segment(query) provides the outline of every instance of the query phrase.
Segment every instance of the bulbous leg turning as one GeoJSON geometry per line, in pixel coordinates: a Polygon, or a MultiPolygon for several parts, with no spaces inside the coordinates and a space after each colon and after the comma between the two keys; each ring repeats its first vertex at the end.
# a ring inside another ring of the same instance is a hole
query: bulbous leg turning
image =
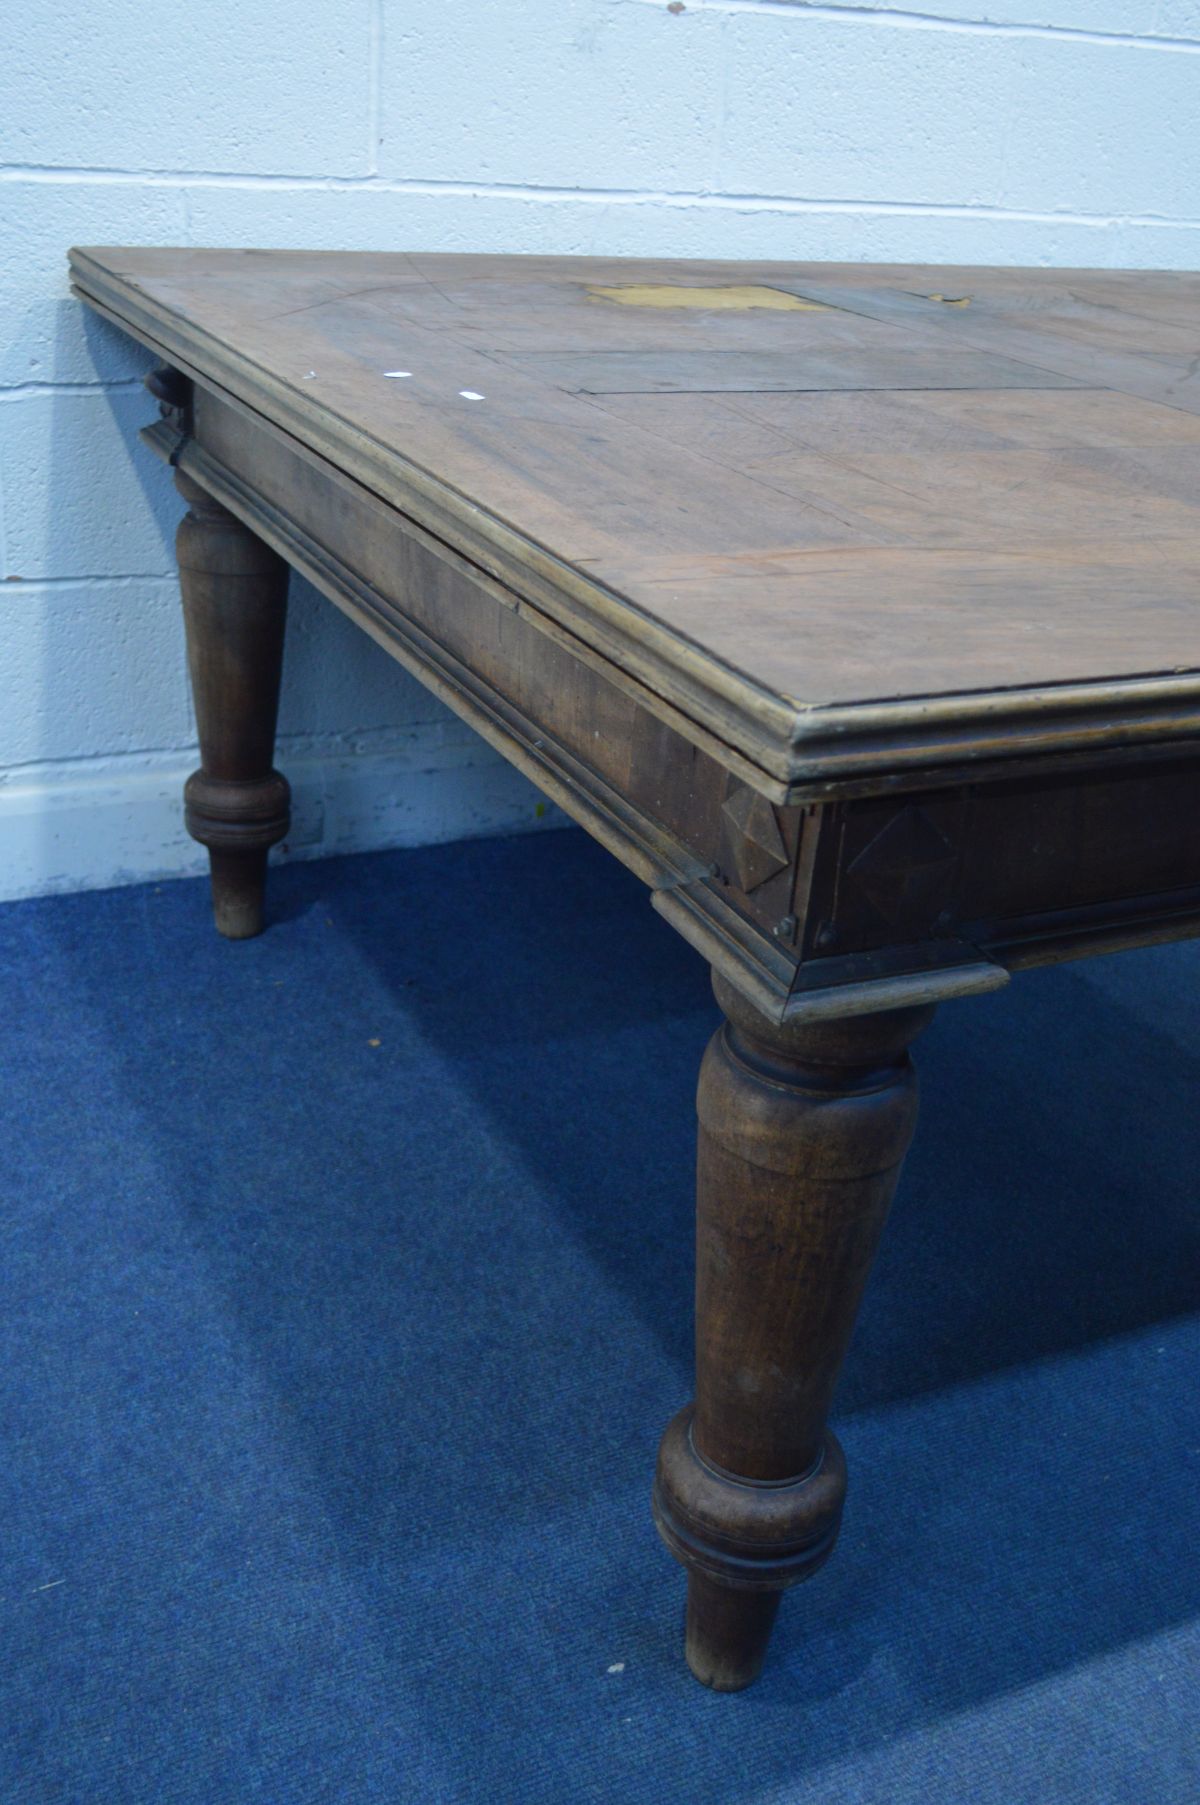
{"type": "Polygon", "coordinates": [[[659,1453],[653,1504],[659,1533],[688,1572],[687,1659],[694,1676],[718,1690],[741,1690],[760,1672],[782,1590],[812,1575],[833,1552],[847,1483],[844,1456],[825,1422],[859,1303],[915,1121],[918,1088],[907,1050],[933,1009],[913,1008],[837,1021],[775,1027],[718,976],[714,987],[727,1018],[704,1055],[699,1088],[696,1320],[696,1400],[669,1423],[659,1453]]]}
{"type": "Polygon", "coordinates": [[[239,940],[261,932],[268,849],[288,834],[290,797],[288,782],[272,765],[283,651],[288,573],[286,562],[182,472],[176,483],[190,506],[176,537],[192,687],[202,764],[185,785],[185,819],[189,833],[209,849],[215,925],[224,936],[239,940]]]}

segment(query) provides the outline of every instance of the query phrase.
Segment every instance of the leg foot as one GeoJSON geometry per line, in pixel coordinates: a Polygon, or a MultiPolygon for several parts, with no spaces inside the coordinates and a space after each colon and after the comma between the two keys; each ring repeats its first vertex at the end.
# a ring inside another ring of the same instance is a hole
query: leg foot
{"type": "Polygon", "coordinates": [[[690,1577],[686,1658],[695,1677],[722,1691],[750,1685],[761,1667],[781,1591],[814,1573],[831,1554],[838,1532],[846,1486],[845,1457],[825,1421],[861,1296],[915,1122],[917,1091],[907,1046],[933,1014],[927,1007],[781,1029],[767,1021],[719,977],[715,989],[728,1018],[705,1054],[699,1089],[696,1400],[669,1423],[660,1448],[653,1500],[657,1528],[690,1577]]]}
{"type": "Polygon", "coordinates": [[[215,926],[223,937],[236,940],[255,937],[262,932],[264,921],[264,902],[267,865],[267,848],[243,850],[212,845],[209,850],[212,900],[215,926]]]}
{"type": "Polygon", "coordinates": [[[685,1653],[690,1672],[702,1683],[717,1691],[739,1691],[750,1685],[761,1672],[782,1592],[744,1590],[721,1584],[695,1570],[688,1575],[685,1653]]]}
{"type": "Polygon", "coordinates": [[[177,484],[191,508],[178,529],[177,548],[201,766],[184,788],[187,831],[209,849],[215,924],[224,936],[237,940],[261,933],[267,853],[288,832],[290,792],[286,781],[272,766],[283,651],[288,567],[274,552],[187,476],[178,474],[177,484]]]}

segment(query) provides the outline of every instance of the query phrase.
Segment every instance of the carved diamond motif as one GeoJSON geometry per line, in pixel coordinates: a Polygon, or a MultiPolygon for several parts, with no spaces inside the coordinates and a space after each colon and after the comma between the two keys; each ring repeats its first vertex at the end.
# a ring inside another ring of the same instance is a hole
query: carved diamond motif
{"type": "Polygon", "coordinates": [[[910,926],[936,916],[949,897],[957,863],[956,850],[922,810],[912,805],[891,820],[862,851],[850,866],[848,874],[863,891],[879,913],[892,924],[910,926]]]}
{"type": "Polygon", "coordinates": [[[722,836],[725,861],[732,870],[742,891],[748,894],[789,865],[789,858],[774,808],[768,800],[748,786],[741,785],[725,799],[722,810],[722,836]]]}

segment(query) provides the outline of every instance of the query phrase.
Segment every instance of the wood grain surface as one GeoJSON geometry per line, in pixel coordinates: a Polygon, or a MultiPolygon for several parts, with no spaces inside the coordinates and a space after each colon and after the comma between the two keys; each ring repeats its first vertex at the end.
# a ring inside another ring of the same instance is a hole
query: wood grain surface
{"type": "Polygon", "coordinates": [[[916,718],[957,698],[1066,697],[1081,686],[1118,708],[1131,683],[1159,683],[1200,702],[1200,282],[1195,274],[265,252],[107,249],[72,253],[78,290],[224,392],[285,423],[288,431],[331,454],[401,510],[421,516],[416,493],[436,492],[486,548],[492,537],[552,560],[586,641],[599,595],[618,643],[656,645],[649,685],[669,692],[677,668],[696,685],[745,692],[767,739],[916,718]]]}

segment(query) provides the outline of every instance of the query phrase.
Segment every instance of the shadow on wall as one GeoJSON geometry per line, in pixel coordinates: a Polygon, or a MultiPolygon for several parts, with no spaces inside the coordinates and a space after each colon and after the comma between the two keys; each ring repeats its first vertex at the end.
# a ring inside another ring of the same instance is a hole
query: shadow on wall
{"type": "Polygon", "coordinates": [[[48,385],[6,408],[29,416],[16,440],[21,457],[20,532],[9,541],[9,566],[22,580],[21,735],[14,744],[5,733],[0,763],[10,766],[3,794],[4,896],[119,882],[196,867],[181,843],[177,796],[163,770],[188,742],[189,718],[171,545],[179,512],[169,484],[154,481],[153,460],[137,440],[148,400],[131,365],[149,367],[148,357],[94,314],[83,323],[88,355],[97,370],[116,372],[109,381],[79,379],[81,306],[73,299],[58,304],[48,385]]]}
{"type": "MultiPolygon", "coordinates": [[[[18,482],[9,475],[10,552],[19,590],[17,670],[22,701],[0,737],[0,767],[9,766],[0,822],[4,855],[0,895],[20,895],[190,874],[203,869],[204,855],[184,833],[180,798],[184,777],[197,761],[172,541],[183,508],[168,470],[137,437],[157,408],[130,365],[148,369],[152,360],[104,320],[71,299],[61,304],[57,348],[65,373],[34,399],[6,404],[6,419],[17,422],[18,482]],[[120,373],[108,384],[78,381],[79,315],[93,367],[120,373]]],[[[277,759],[294,786],[293,832],[277,859],[558,826],[564,818],[520,775],[303,579],[293,577],[277,759]]]]}

